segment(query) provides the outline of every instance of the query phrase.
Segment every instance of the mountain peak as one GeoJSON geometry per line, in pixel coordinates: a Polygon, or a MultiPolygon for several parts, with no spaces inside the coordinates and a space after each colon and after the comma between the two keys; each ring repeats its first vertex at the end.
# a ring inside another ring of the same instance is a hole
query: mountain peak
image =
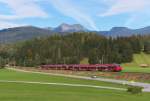
{"type": "Polygon", "coordinates": [[[70,25],[66,23],[63,23],[58,26],[70,26],[70,25]]]}
{"type": "Polygon", "coordinates": [[[71,24],[62,23],[62,24],[55,28],[54,31],[57,32],[79,32],[86,31],[88,30],[81,25],[79,24],[75,24],[69,25],[71,24]]]}
{"type": "Polygon", "coordinates": [[[127,30],[131,30],[127,27],[114,27],[110,30],[113,31],[118,31],[127,30]]]}

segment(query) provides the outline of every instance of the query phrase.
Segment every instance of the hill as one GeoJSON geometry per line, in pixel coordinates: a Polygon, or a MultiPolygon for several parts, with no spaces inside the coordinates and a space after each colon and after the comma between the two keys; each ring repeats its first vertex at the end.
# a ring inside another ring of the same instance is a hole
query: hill
{"type": "Polygon", "coordinates": [[[125,65],[132,66],[140,66],[140,64],[150,64],[150,54],[140,53],[142,54],[134,54],[133,59],[134,60],[130,63],[128,63],[125,65]]]}
{"type": "Polygon", "coordinates": [[[24,26],[11,28],[5,29],[0,30],[0,43],[8,43],[22,41],[27,40],[38,37],[43,37],[51,35],[55,33],[63,35],[68,33],[77,32],[93,32],[99,35],[110,36],[114,37],[119,36],[125,36],[140,35],[149,35],[150,33],[150,26],[138,29],[132,29],[125,27],[114,27],[109,31],[93,31],[89,30],[83,26],[79,24],[74,24],[70,25],[70,24],[63,23],[57,27],[53,28],[52,27],[42,28],[31,26],[24,26]]]}
{"type": "Polygon", "coordinates": [[[142,64],[146,64],[150,65],[150,54],[146,54],[143,53],[139,54],[134,54],[133,59],[134,60],[130,63],[126,63],[121,65],[124,67],[124,72],[143,72],[150,73],[150,68],[149,67],[147,68],[143,68],[139,66],[142,64]]]}
{"type": "Polygon", "coordinates": [[[19,27],[11,28],[0,30],[0,43],[6,43],[15,42],[27,40],[37,37],[41,37],[50,35],[53,33],[49,30],[40,28],[32,26],[22,26],[24,27],[19,27]]]}
{"type": "Polygon", "coordinates": [[[150,33],[150,26],[146,27],[138,29],[132,29],[125,27],[114,27],[109,31],[100,31],[97,33],[102,34],[106,36],[110,36],[114,37],[119,36],[125,36],[138,35],[149,35],[150,33]]]}
{"type": "Polygon", "coordinates": [[[49,36],[55,33],[61,34],[65,33],[76,32],[83,32],[88,30],[82,26],[83,25],[77,24],[71,25],[63,23],[64,24],[62,24],[59,26],[55,28],[49,27],[45,28],[41,28],[33,26],[24,26],[11,28],[0,30],[0,43],[9,43],[16,42],[20,41],[29,40],[33,38],[42,37],[49,36]]]}

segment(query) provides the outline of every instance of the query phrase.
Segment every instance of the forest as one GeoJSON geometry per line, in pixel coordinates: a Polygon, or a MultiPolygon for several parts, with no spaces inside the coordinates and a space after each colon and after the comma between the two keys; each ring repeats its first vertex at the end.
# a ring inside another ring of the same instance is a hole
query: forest
{"type": "Polygon", "coordinates": [[[79,64],[82,59],[87,58],[90,64],[98,64],[115,63],[119,64],[124,63],[131,62],[133,58],[133,54],[135,53],[139,53],[143,52],[147,54],[150,54],[150,35],[135,35],[127,37],[107,37],[100,35],[95,34],[97,33],[91,32],[73,32],[75,33],[65,34],[66,35],[55,34],[51,36],[43,38],[34,38],[34,39],[22,42],[19,42],[11,44],[1,44],[0,47],[0,67],[4,67],[6,64],[20,66],[32,67],[35,66],[35,67],[44,64],[79,64]]]}

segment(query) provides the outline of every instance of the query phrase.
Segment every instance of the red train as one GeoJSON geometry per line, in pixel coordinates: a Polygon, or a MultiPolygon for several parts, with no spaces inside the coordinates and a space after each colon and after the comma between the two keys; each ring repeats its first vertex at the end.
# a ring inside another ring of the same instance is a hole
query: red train
{"type": "Polygon", "coordinates": [[[40,68],[46,70],[66,70],[81,71],[107,71],[114,72],[118,72],[122,71],[123,68],[119,65],[117,64],[90,64],[86,65],[80,64],[69,64],[71,65],[63,64],[56,64],[58,65],[54,64],[55,65],[49,64],[51,65],[41,65],[40,68]]]}

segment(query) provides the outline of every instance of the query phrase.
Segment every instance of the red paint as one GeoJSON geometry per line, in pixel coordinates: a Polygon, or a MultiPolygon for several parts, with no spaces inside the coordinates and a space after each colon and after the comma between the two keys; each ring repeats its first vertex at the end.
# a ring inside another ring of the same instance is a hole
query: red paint
{"type": "Polygon", "coordinates": [[[48,69],[53,70],[67,70],[82,71],[105,71],[118,72],[122,71],[123,68],[119,65],[115,64],[89,64],[85,65],[81,64],[68,64],[70,65],[64,64],[52,64],[54,65],[50,64],[48,65],[43,65],[39,66],[42,68],[40,69],[50,70],[48,69]]]}

